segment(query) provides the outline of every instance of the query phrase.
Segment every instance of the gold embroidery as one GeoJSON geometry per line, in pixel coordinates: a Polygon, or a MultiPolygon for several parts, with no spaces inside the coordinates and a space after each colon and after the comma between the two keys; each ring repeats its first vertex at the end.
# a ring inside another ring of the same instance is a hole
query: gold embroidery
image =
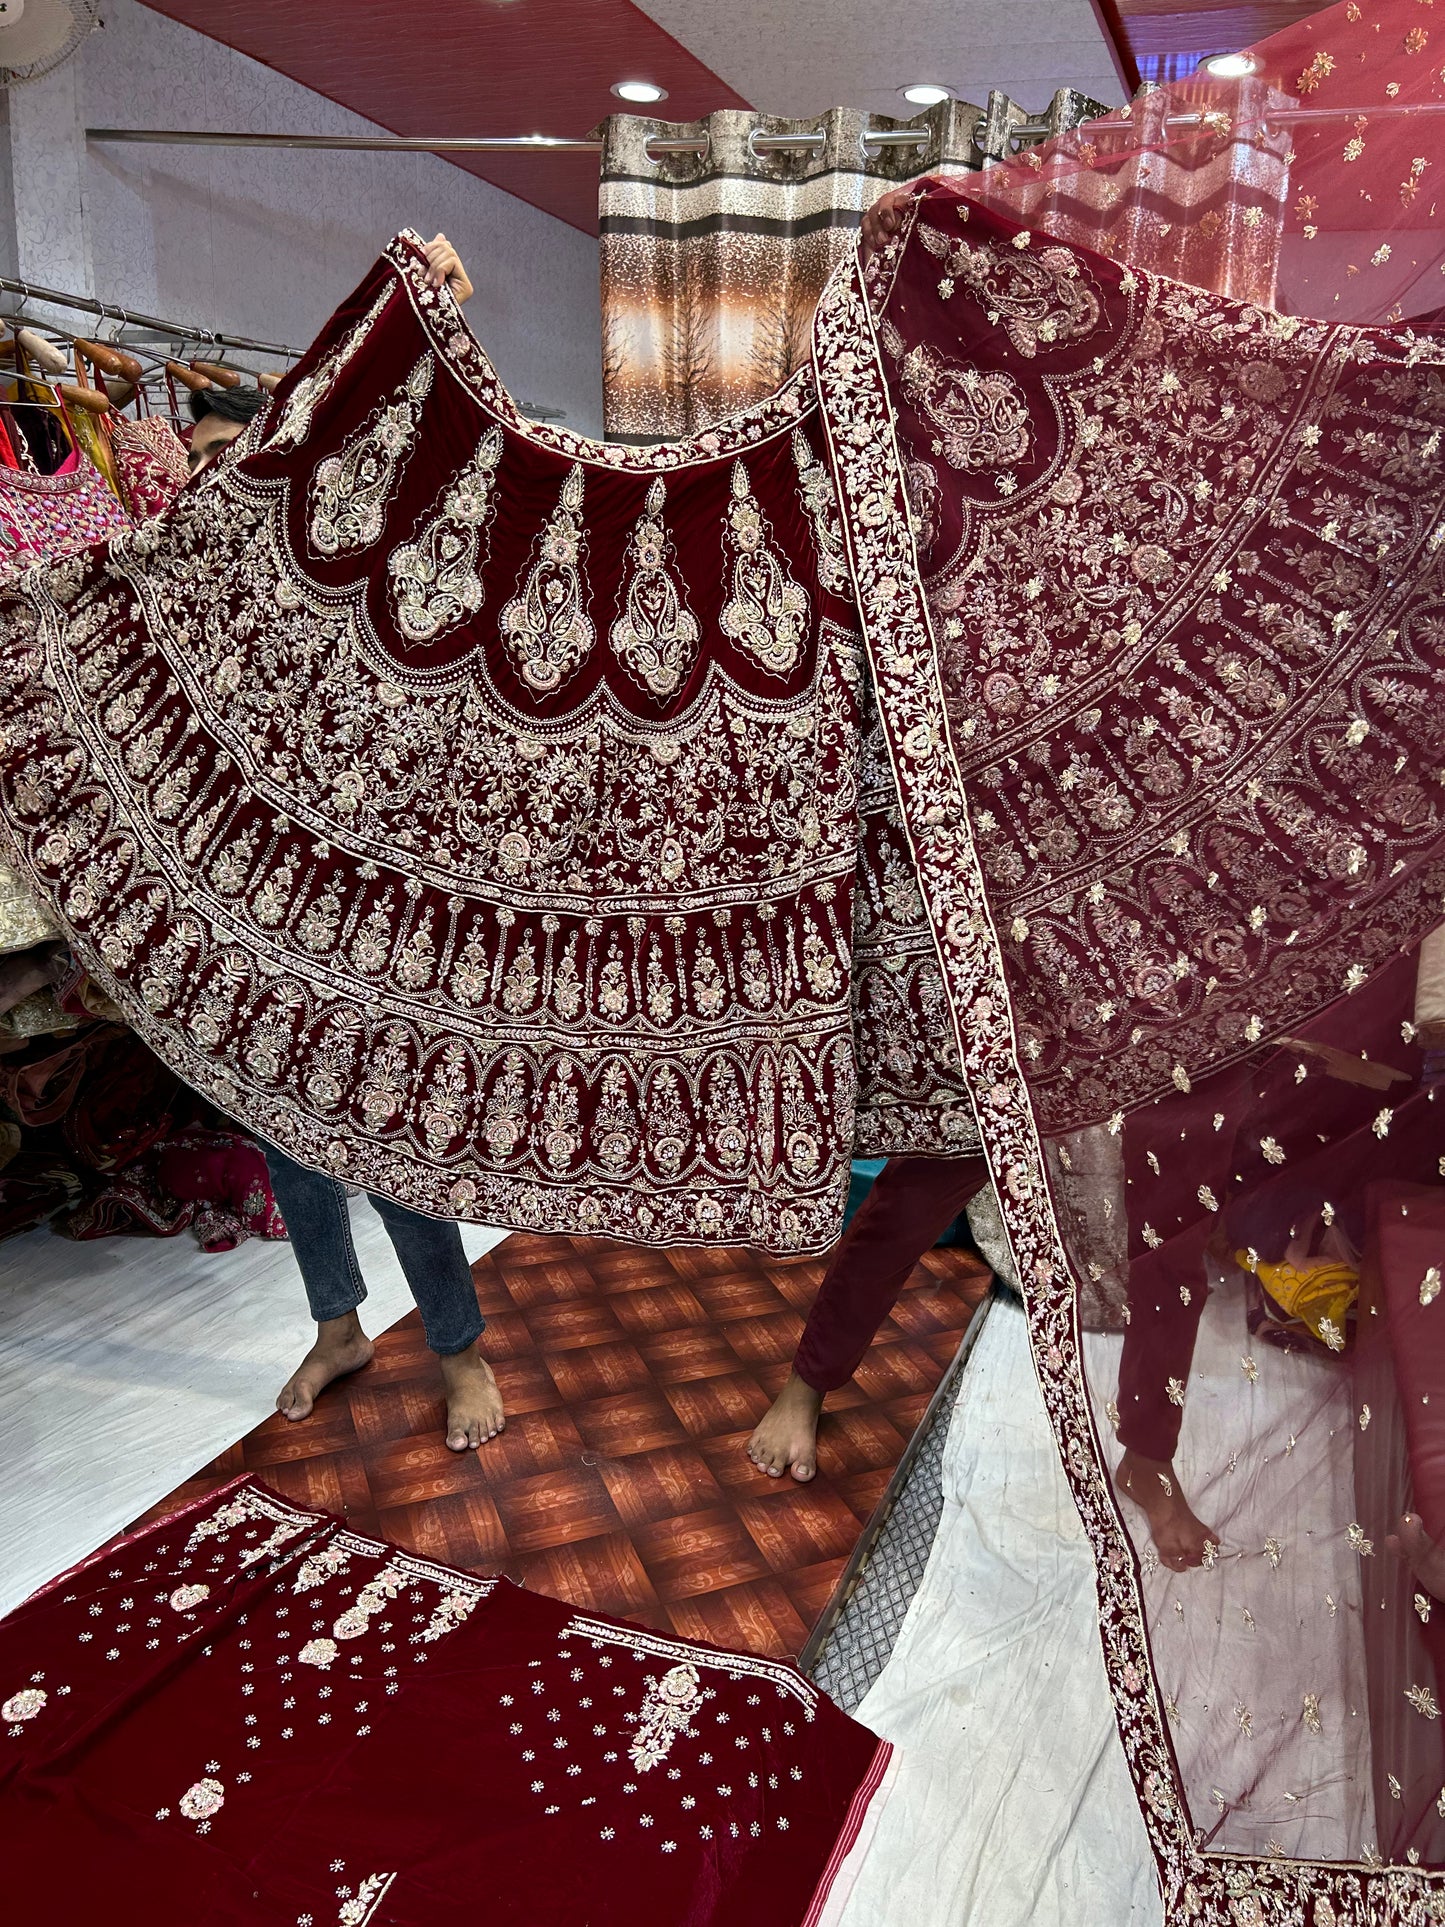
{"type": "Polygon", "coordinates": [[[596,631],[585,611],[587,596],[583,572],[587,545],[581,518],[585,471],[575,463],[564,480],[557,508],[534,547],[531,563],[515,597],[505,607],[500,618],[502,635],[516,657],[524,679],[537,693],[550,693],[575,671],[592,649],[596,631]]]}
{"type": "Polygon", "coordinates": [[[391,401],[380,406],[339,452],[322,460],[313,479],[309,537],[314,550],[323,557],[371,546],[381,535],[386,505],[418,433],[422,405],[432,386],[435,364],[432,354],[422,355],[391,401]]]}
{"type": "Polygon", "coordinates": [[[828,468],[816,453],[803,430],[797,429],[792,438],[792,449],[799,476],[801,499],[812,521],[816,542],[819,580],[823,587],[838,596],[851,599],[851,579],[848,569],[835,488],[828,468]]]}
{"type": "MultiPolygon", "coordinates": [[[[1028,403],[1021,385],[1003,369],[983,372],[947,357],[926,342],[899,356],[900,385],[903,396],[937,432],[931,448],[954,468],[965,470],[999,469],[1025,459],[1031,442],[1028,403]]],[[[895,328],[885,322],[882,332],[885,345],[896,354],[903,346],[895,328]]]]}
{"type": "Polygon", "coordinates": [[[786,676],[797,663],[810,616],[810,600],[805,589],[787,571],[767,543],[771,532],[751,489],[747,470],[741,459],[733,465],[728,520],[730,539],[725,538],[725,548],[733,552],[731,595],[719,618],[720,631],[749,652],[769,675],[786,676]]]}
{"type": "Polygon", "coordinates": [[[929,227],[922,227],[919,236],[930,250],[944,258],[947,275],[981,305],[991,323],[1001,323],[1017,353],[1032,360],[1043,347],[1087,336],[1099,323],[1102,310],[1097,296],[1085,283],[1079,258],[1066,247],[1046,247],[1034,254],[1019,247],[1029,237],[1020,234],[1008,248],[985,243],[975,247],[964,240],[948,237],[929,227]]]}
{"type": "Polygon", "coordinates": [[[388,563],[394,618],[401,633],[414,642],[428,642],[480,608],[485,594],[482,579],[488,525],[495,513],[494,483],[503,448],[502,432],[494,427],[484,436],[474,456],[443,494],[439,512],[426,521],[416,539],[393,551],[388,563]]]}
{"type": "Polygon", "coordinates": [[[296,446],[305,440],[311,429],[315,409],[334,384],[338,375],[359,349],[395,291],[388,284],[377,298],[368,312],[342,344],[325,357],[311,373],[300,378],[285,400],[276,427],[262,445],[272,450],[296,446]]]}
{"type": "Polygon", "coordinates": [[[666,1759],[678,1734],[688,1734],[691,1720],[701,1709],[703,1699],[697,1669],[689,1663],[680,1663],[659,1678],[649,1678],[642,1711],[638,1718],[637,1732],[629,1749],[630,1757],[638,1772],[648,1772],[666,1759]]]}
{"type": "Polygon", "coordinates": [[[48,1702],[48,1694],[43,1688],[29,1687],[17,1692],[0,1705],[0,1719],[8,1723],[17,1723],[27,1721],[38,1716],[48,1702]]]}
{"type": "Polygon", "coordinates": [[[658,697],[667,697],[677,689],[694,657],[700,633],[698,622],[686,605],[682,589],[667,570],[672,551],[662,519],[666,490],[661,476],[651,483],[644,512],[634,527],[630,545],[633,565],[623,592],[621,610],[610,634],[611,647],[626,670],[658,697]]]}

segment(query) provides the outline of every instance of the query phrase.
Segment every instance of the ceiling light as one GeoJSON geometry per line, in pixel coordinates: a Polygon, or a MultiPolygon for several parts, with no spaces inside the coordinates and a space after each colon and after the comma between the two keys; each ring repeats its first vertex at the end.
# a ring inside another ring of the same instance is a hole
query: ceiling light
{"type": "Polygon", "coordinates": [[[914,105],[922,107],[931,107],[951,98],[951,90],[944,86],[931,83],[919,83],[904,88],[900,90],[904,99],[914,105]]]}
{"type": "Polygon", "coordinates": [[[638,80],[621,82],[612,86],[611,91],[614,95],[624,100],[635,103],[655,103],[667,98],[667,90],[653,83],[638,80]]]}
{"type": "Polygon", "coordinates": [[[1245,77],[1255,72],[1258,63],[1253,55],[1248,53],[1221,53],[1206,58],[1199,63],[1201,70],[1214,77],[1228,79],[1245,77]]]}

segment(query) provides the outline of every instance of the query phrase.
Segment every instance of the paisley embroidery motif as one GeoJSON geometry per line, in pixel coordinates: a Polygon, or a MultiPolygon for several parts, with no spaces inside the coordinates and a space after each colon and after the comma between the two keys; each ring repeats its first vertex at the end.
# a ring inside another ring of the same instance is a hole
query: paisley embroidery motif
{"type": "Polygon", "coordinates": [[[983,307],[991,324],[1001,324],[1018,354],[1032,360],[1041,348],[1087,336],[1099,323],[1102,308],[1095,292],[1085,284],[1079,258],[1066,247],[1046,247],[1034,253],[1020,247],[985,244],[973,248],[967,241],[949,237],[928,226],[919,230],[924,246],[944,259],[945,277],[939,292],[949,299],[957,283],[983,307]]]}
{"type": "Polygon", "coordinates": [[[584,609],[588,599],[583,572],[587,546],[581,518],[585,474],[579,463],[571,468],[563,484],[558,506],[534,548],[532,560],[514,598],[503,609],[500,625],[503,637],[518,662],[524,681],[539,694],[550,693],[575,671],[594,646],[595,628],[584,609]]]}
{"type": "MultiPolygon", "coordinates": [[[[926,342],[903,354],[898,362],[901,392],[935,430],[932,450],[954,468],[965,470],[1000,470],[1025,459],[1031,440],[1028,404],[1022,387],[1005,371],[997,369],[982,373],[968,364],[951,359],[926,342]]],[[[881,336],[894,355],[901,346],[896,329],[885,323],[881,336]]]]}
{"type": "Polygon", "coordinates": [[[725,549],[733,552],[731,595],[719,616],[720,631],[747,651],[769,675],[786,676],[797,663],[810,620],[810,597],[768,545],[769,527],[753,494],[745,465],[740,459],[733,467],[725,549]]]}
{"type": "Polygon", "coordinates": [[[273,450],[297,446],[308,437],[316,408],[333,386],[338,375],[359,349],[391,298],[394,289],[388,284],[377,298],[368,312],[341,345],[326,356],[310,374],[300,378],[284,402],[276,427],[264,444],[273,450]]]}
{"type": "Polygon", "coordinates": [[[700,633],[698,622],[686,605],[683,590],[668,571],[673,552],[662,519],[666,485],[660,476],[650,487],[644,512],[634,528],[630,544],[633,568],[626,580],[620,612],[610,634],[611,647],[626,670],[658,697],[669,697],[679,686],[694,657],[700,633]]]}
{"type": "Polygon", "coordinates": [[[414,642],[430,642],[481,607],[485,592],[480,571],[485,561],[488,525],[496,513],[494,485],[503,447],[502,431],[493,427],[482,440],[473,458],[445,491],[438,512],[425,521],[416,539],[393,551],[388,564],[394,618],[401,633],[414,642]]]}
{"type": "Polygon", "coordinates": [[[389,403],[382,404],[338,453],[320,462],[313,480],[309,536],[314,551],[324,557],[371,546],[381,534],[387,502],[416,440],[422,405],[431,388],[436,363],[429,352],[421,357],[389,403]]]}
{"type": "Polygon", "coordinates": [[[819,582],[830,592],[844,598],[851,598],[851,584],[834,486],[828,469],[814,450],[805,433],[800,429],[793,434],[792,449],[799,476],[801,498],[812,522],[816,539],[819,582]]]}

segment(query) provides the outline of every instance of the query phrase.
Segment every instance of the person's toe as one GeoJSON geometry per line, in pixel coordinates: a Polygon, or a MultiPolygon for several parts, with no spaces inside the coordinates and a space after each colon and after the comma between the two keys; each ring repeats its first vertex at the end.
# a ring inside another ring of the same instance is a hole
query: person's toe
{"type": "Polygon", "coordinates": [[[815,1476],[816,1466],[813,1460],[809,1458],[803,1458],[794,1462],[792,1466],[792,1476],[797,1482],[804,1483],[812,1480],[815,1476]]]}

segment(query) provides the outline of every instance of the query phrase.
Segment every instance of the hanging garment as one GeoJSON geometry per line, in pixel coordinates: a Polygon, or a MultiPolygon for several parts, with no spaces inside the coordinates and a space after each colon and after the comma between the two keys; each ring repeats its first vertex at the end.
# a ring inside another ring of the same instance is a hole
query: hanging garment
{"type": "MultiPolygon", "coordinates": [[[[8,729],[71,773],[59,817],[39,794],[30,849],[92,973],[162,1058],[227,1113],[303,1160],[416,1207],[489,1222],[815,1251],[833,1240],[846,1192],[859,1083],[851,1001],[854,879],[859,860],[860,675],[846,568],[807,370],[763,406],[690,443],[631,456],[518,418],[448,296],[428,290],[418,244],[401,239],[226,462],[98,564],[57,570],[10,619],[8,729]],[[38,650],[54,662],[63,702],[32,679],[38,650]]],[[[879,1150],[946,1148],[973,1135],[954,1045],[935,1022],[939,980],[878,767],[864,853],[875,945],[905,937],[861,1034],[892,1053],[863,1079],[879,1150]]]]}
{"type": "Polygon", "coordinates": [[[149,415],[136,419],[120,415],[113,421],[112,436],[122,501],[132,516],[139,522],[169,507],[189,477],[187,450],[171,425],[160,416],[149,415]]]}
{"type": "Polygon", "coordinates": [[[536,1927],[732,1927],[811,1927],[884,1775],[890,1752],[786,1664],[665,1637],[376,1543],[241,1481],[100,1552],[0,1621],[0,1819],[14,1904],[24,1917],[82,1919],[97,1911],[121,1927],[166,1917],[234,1924],[303,1920],[416,1927],[474,1915],[536,1927]]]}
{"type": "Polygon", "coordinates": [[[0,584],[12,578],[23,564],[36,560],[53,560],[109,538],[130,526],[130,520],[91,462],[78,450],[73,450],[54,474],[36,474],[0,469],[0,584]]]}

